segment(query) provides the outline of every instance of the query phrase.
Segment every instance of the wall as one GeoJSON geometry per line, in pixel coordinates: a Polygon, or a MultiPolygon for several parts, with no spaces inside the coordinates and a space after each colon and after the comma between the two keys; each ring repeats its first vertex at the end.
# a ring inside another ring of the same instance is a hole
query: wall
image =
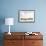
{"type": "MultiPolygon", "coordinates": [[[[12,32],[17,31],[23,31],[21,32],[26,31],[31,31],[29,32],[34,31],[39,31],[43,32],[46,31],[46,24],[45,26],[46,22],[46,5],[45,7],[46,1],[44,0],[1,0],[1,12],[0,17],[3,17],[1,18],[6,17],[4,18],[9,17],[13,17],[15,20],[14,26],[11,27],[11,31],[14,31],[12,32]],[[18,20],[18,10],[35,10],[35,23],[19,23],[18,20]]],[[[4,23],[1,27],[2,32],[8,31],[8,28],[4,23]]]]}
{"type": "MultiPolygon", "coordinates": [[[[0,18],[4,20],[4,18],[9,17],[13,17],[15,20],[14,26],[11,27],[11,31],[14,32],[15,31],[16,32],[20,32],[18,31],[22,32],[25,32],[30,31],[28,32],[34,31],[32,32],[36,31],[40,32],[38,31],[45,33],[46,31],[46,0],[0,0],[0,18]],[[35,23],[19,23],[18,20],[18,10],[35,10],[35,23]]],[[[0,28],[0,32],[8,32],[8,25],[7,27],[4,23],[2,24],[1,22],[0,26],[1,24],[0,28]]]]}

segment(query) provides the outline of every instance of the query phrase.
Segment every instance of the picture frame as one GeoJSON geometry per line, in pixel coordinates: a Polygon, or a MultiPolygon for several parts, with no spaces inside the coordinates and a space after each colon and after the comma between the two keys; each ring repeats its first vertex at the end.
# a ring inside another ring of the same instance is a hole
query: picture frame
{"type": "Polygon", "coordinates": [[[22,23],[34,23],[35,21],[35,10],[19,10],[18,13],[18,21],[22,23]]]}

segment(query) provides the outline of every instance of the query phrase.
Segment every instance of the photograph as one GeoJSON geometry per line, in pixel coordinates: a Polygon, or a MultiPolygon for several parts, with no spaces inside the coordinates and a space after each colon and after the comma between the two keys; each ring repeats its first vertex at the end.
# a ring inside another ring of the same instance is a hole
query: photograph
{"type": "Polygon", "coordinates": [[[20,10],[18,16],[19,23],[20,22],[27,23],[31,23],[35,22],[35,10],[20,10]]]}

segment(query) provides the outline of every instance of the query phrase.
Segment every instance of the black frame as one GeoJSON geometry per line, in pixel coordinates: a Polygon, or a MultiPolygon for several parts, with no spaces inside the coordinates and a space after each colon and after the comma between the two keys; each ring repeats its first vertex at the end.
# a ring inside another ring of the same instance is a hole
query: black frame
{"type": "Polygon", "coordinates": [[[35,10],[19,10],[18,13],[18,22],[23,23],[34,23],[35,21],[35,10]],[[25,22],[20,21],[20,12],[22,11],[34,11],[34,21],[30,21],[28,22],[29,21],[25,22]]]}

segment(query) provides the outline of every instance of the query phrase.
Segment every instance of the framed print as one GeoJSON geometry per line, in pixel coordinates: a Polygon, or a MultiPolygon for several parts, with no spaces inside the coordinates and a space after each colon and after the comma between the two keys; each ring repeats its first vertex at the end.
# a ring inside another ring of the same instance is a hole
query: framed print
{"type": "Polygon", "coordinates": [[[22,22],[27,23],[31,22],[31,23],[35,22],[35,10],[19,10],[18,19],[18,21],[24,23],[22,22]]]}

